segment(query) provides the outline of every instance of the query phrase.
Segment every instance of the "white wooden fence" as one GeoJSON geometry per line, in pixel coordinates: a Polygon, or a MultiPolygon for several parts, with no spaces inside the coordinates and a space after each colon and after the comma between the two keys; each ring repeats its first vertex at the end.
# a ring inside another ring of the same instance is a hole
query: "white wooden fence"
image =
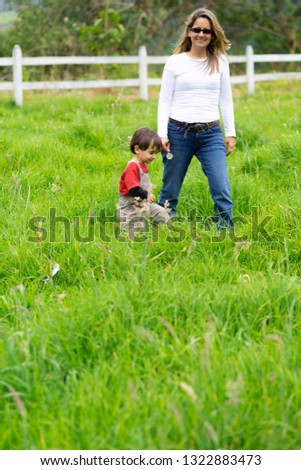
{"type": "MultiPolygon", "coordinates": [[[[148,56],[145,45],[140,47],[138,56],[115,56],[107,57],[103,56],[83,57],[22,57],[22,52],[19,45],[14,45],[12,58],[0,58],[0,66],[12,66],[13,70],[13,81],[0,82],[0,91],[9,90],[13,91],[15,103],[19,106],[23,106],[23,90],[75,89],[118,87],[140,87],[140,96],[142,100],[148,100],[148,87],[153,85],[158,86],[161,84],[161,78],[152,78],[148,77],[148,64],[165,64],[168,56],[148,56]],[[68,64],[88,65],[97,64],[138,64],[138,78],[131,79],[105,80],[63,81],[49,81],[31,82],[23,81],[22,72],[23,66],[67,65],[68,64]]],[[[230,63],[246,63],[246,75],[231,76],[231,82],[234,84],[247,84],[248,94],[254,93],[255,87],[255,82],[283,79],[301,79],[301,72],[255,74],[255,63],[271,62],[275,63],[282,62],[301,62],[301,54],[283,54],[261,55],[254,54],[252,46],[247,46],[245,55],[239,56],[230,56],[230,63]]]]}

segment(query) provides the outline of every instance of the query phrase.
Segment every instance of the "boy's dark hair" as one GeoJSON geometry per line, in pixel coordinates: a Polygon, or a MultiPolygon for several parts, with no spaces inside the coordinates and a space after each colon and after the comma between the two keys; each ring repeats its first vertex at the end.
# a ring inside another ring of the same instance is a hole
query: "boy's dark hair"
{"type": "Polygon", "coordinates": [[[137,129],[133,135],[131,140],[130,147],[131,152],[135,154],[135,150],[134,149],[137,144],[141,150],[147,150],[151,144],[159,153],[162,149],[162,144],[161,139],[155,131],[148,127],[143,127],[138,129],[137,129]]]}

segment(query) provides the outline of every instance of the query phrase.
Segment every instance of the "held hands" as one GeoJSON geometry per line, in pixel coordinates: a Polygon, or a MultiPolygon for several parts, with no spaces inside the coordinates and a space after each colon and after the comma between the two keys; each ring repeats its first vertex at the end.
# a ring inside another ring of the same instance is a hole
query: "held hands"
{"type": "Polygon", "coordinates": [[[161,138],[162,146],[162,150],[168,153],[170,150],[170,144],[168,138],[161,138]]]}
{"type": "Polygon", "coordinates": [[[234,149],[235,145],[236,139],[237,138],[233,137],[228,136],[230,137],[226,137],[225,141],[226,149],[226,156],[230,155],[234,149]]]}

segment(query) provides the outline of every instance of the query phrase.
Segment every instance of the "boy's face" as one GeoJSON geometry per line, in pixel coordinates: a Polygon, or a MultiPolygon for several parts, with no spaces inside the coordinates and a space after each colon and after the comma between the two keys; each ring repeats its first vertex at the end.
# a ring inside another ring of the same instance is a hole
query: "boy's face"
{"type": "Polygon", "coordinates": [[[149,147],[145,150],[140,149],[138,145],[136,145],[134,149],[135,151],[135,155],[137,159],[140,163],[148,164],[152,162],[156,157],[156,155],[158,152],[157,148],[153,147],[152,142],[149,147]]]}

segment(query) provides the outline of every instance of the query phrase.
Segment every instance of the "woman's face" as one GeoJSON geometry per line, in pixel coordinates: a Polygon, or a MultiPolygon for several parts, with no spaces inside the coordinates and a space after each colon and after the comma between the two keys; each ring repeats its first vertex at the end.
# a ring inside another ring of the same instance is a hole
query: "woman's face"
{"type": "Polygon", "coordinates": [[[188,31],[188,35],[191,40],[191,49],[197,52],[201,52],[201,50],[206,50],[212,38],[212,30],[210,22],[207,18],[199,17],[194,23],[192,27],[188,31]]]}

